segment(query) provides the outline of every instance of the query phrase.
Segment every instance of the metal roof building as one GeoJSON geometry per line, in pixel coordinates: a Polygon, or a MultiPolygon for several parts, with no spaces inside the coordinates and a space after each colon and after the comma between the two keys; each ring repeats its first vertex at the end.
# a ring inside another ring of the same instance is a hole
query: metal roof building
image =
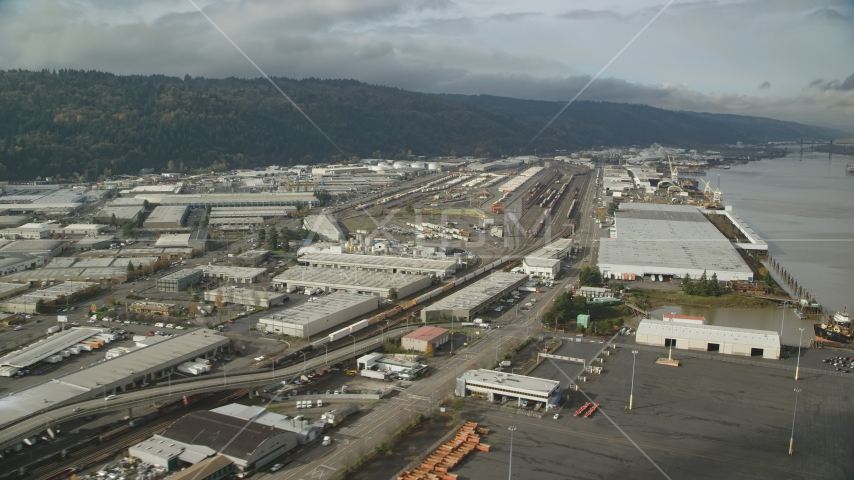
{"type": "Polygon", "coordinates": [[[135,221],[140,213],[144,211],[143,205],[138,205],[134,206],[108,206],[93,215],[93,220],[108,224],[111,220],[113,215],[115,215],[117,221],[122,223],[128,221],[135,221]]]}
{"type": "Polygon", "coordinates": [[[182,269],[157,279],[156,282],[156,289],[160,291],[173,292],[184,292],[189,286],[197,284],[201,280],[203,273],[200,269],[182,269]]]}
{"type": "Polygon", "coordinates": [[[729,240],[704,216],[700,209],[689,206],[631,203],[623,203],[615,215],[616,237],[601,240],[598,265],[605,278],[615,278],[630,279],[632,274],[639,278],[645,275],[661,275],[681,278],[687,275],[697,279],[705,270],[709,278],[715,273],[719,281],[738,280],[751,280],[754,274],[729,240]]]}
{"type": "Polygon", "coordinates": [[[404,349],[415,350],[423,352],[427,351],[427,346],[431,345],[435,348],[445,343],[449,340],[449,330],[440,327],[424,326],[402,337],[402,346],[404,349]]]}
{"type": "Polygon", "coordinates": [[[215,278],[226,281],[231,280],[240,283],[254,283],[264,277],[267,273],[267,268],[261,268],[239,267],[213,265],[200,265],[204,278],[215,278]]]}
{"type": "Polygon", "coordinates": [[[195,330],[188,333],[171,338],[113,359],[97,363],[89,367],[56,377],[34,386],[16,391],[14,395],[4,397],[3,406],[3,414],[0,418],[0,427],[10,424],[43,410],[45,403],[49,403],[55,407],[112,394],[116,394],[146,382],[166,379],[173,368],[182,363],[201,357],[209,357],[226,349],[232,343],[229,338],[208,330],[195,330]]]}
{"type": "Polygon", "coordinates": [[[273,285],[302,287],[309,288],[321,288],[326,291],[342,290],[357,293],[365,293],[384,297],[388,295],[390,289],[394,289],[397,293],[398,298],[403,298],[430,286],[432,282],[431,276],[380,272],[312,267],[295,267],[287,270],[272,280],[273,285]]]}
{"type": "Polygon", "coordinates": [[[468,394],[483,397],[490,401],[494,401],[506,397],[515,400],[518,406],[524,401],[530,401],[542,403],[548,408],[555,407],[560,401],[561,393],[559,381],[539,378],[485,369],[468,370],[456,379],[455,395],[462,397],[468,394]]]}
{"type": "Polygon", "coordinates": [[[314,266],[345,269],[356,269],[392,273],[409,273],[426,275],[433,274],[441,278],[454,274],[457,268],[456,260],[435,260],[389,256],[360,255],[348,254],[318,253],[310,253],[299,258],[299,262],[314,266]]]}
{"type": "Polygon", "coordinates": [[[8,354],[0,359],[0,366],[16,367],[21,369],[29,367],[59,352],[77,344],[84,340],[96,335],[109,332],[109,329],[82,327],[76,327],[69,330],[62,331],[48,337],[14,352],[8,354]]]}
{"type": "Polygon", "coordinates": [[[186,205],[180,205],[164,206],[162,205],[155,208],[144,222],[143,227],[147,229],[175,229],[182,228],[181,222],[188,208],[186,205]]]}
{"type": "Polygon", "coordinates": [[[302,338],[315,335],[376,309],[379,305],[378,297],[374,296],[343,292],[337,292],[323,297],[319,297],[317,301],[306,303],[261,317],[258,324],[258,328],[271,332],[302,338]]]}
{"type": "Polygon", "coordinates": [[[530,277],[526,274],[521,274],[505,272],[496,272],[437,302],[422,309],[421,317],[425,322],[443,315],[463,320],[468,320],[500,298],[526,282],[530,277]]]}
{"type": "Polygon", "coordinates": [[[781,347],[779,332],[771,331],[709,325],[678,323],[671,321],[650,320],[646,319],[639,324],[636,334],[636,343],[640,344],[664,347],[672,346],[677,349],[723,353],[727,354],[778,359],[781,347]]]}
{"type": "Polygon", "coordinates": [[[213,208],[218,207],[262,207],[293,206],[300,204],[312,206],[317,203],[317,199],[311,192],[275,192],[269,193],[223,194],[198,194],[176,195],[150,194],[139,194],[136,198],[142,198],[159,205],[185,205],[191,207],[205,207],[209,205],[213,208]]]}

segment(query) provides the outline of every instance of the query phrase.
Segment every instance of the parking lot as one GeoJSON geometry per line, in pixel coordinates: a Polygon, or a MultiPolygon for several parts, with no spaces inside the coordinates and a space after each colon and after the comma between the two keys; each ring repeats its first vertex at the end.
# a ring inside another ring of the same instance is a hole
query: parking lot
{"type": "MultiPolygon", "coordinates": [[[[507,474],[510,436],[507,427],[514,424],[513,464],[514,478],[547,479],[588,478],[700,478],[803,479],[852,478],[854,467],[848,459],[854,454],[854,434],[849,427],[854,419],[854,409],[849,408],[854,380],[843,376],[808,373],[795,382],[791,371],[692,358],[681,358],[680,368],[654,364],[659,353],[639,351],[635,369],[633,410],[627,409],[632,380],[632,356],[630,348],[619,348],[604,361],[602,375],[588,375],[588,381],[580,383],[580,392],[569,391],[556,421],[550,414],[538,419],[518,410],[467,400],[466,418],[496,429],[484,442],[493,446],[489,453],[477,452],[453,472],[465,478],[496,478],[507,474]],[[600,410],[589,418],[573,417],[572,413],[586,401],[601,403],[600,410]],[[799,389],[793,456],[787,456],[795,401],[795,386],[799,389]]],[[[548,360],[532,374],[568,382],[562,371],[571,376],[581,368],[578,364],[548,360]]]]}

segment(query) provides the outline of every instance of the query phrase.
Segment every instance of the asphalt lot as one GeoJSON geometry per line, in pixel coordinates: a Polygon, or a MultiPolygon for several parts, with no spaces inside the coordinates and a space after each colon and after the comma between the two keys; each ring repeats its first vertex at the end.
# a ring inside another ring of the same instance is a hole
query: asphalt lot
{"type": "MultiPolygon", "coordinates": [[[[675,356],[683,362],[679,368],[655,365],[658,352],[637,353],[633,410],[626,410],[632,375],[632,355],[629,348],[619,348],[605,359],[603,375],[588,375],[589,381],[580,383],[581,392],[571,392],[556,421],[549,414],[540,419],[517,414],[516,410],[467,401],[468,418],[496,430],[484,442],[492,446],[492,452],[474,454],[453,472],[464,478],[496,478],[507,474],[509,450],[509,424],[518,427],[514,435],[513,478],[524,479],[656,478],[727,479],[806,479],[853,478],[854,465],[848,460],[854,452],[854,433],[850,429],[854,411],[850,406],[854,379],[822,374],[804,375],[795,383],[790,371],[675,356]],[[573,417],[572,413],[587,400],[601,403],[601,410],[589,418],[573,417]],[[795,397],[794,387],[800,388],[794,439],[794,456],[787,455],[795,397]]],[[[553,375],[553,379],[567,380],[559,370],[571,376],[581,365],[548,361],[534,372],[538,376],[553,375]]]]}

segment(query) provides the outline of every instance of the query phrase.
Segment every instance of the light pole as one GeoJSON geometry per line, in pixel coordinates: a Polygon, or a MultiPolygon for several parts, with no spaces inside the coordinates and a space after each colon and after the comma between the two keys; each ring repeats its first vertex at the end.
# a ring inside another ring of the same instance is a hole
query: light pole
{"type": "Polygon", "coordinates": [[[298,352],[302,355],[303,355],[304,360],[303,373],[305,372],[306,368],[307,357],[306,356],[304,352],[298,352]]]}
{"type": "Polygon", "coordinates": [[[508,427],[508,431],[509,429],[511,435],[510,450],[509,458],[508,473],[508,480],[512,480],[512,455],[513,437],[513,433],[516,429],[516,427],[511,425],[511,426],[508,427]]]}
{"type": "Polygon", "coordinates": [[[632,408],[633,400],[633,387],[635,370],[636,358],[636,354],[639,352],[636,350],[632,350],[633,358],[632,376],[630,393],[629,406],[629,410],[633,409],[632,408]]]}
{"type": "Polygon", "coordinates": [[[356,353],[356,337],[353,335],[348,335],[346,336],[352,337],[354,341],[353,346],[354,359],[355,361],[356,353]]]}
{"type": "Polygon", "coordinates": [[[796,393],[795,406],[793,412],[792,430],[791,431],[789,450],[788,454],[791,456],[793,453],[793,442],[794,430],[796,414],[798,398],[798,395],[802,389],[798,388],[794,388],[794,392],[796,393]]]}
{"type": "Polygon", "coordinates": [[[785,316],[786,306],[784,302],[783,307],[783,311],[781,325],[781,333],[780,331],[781,342],[782,344],[783,338],[783,333],[785,320],[785,316]]]}
{"type": "Polygon", "coordinates": [[[325,349],[325,362],[328,367],[328,347],[327,345],[323,345],[325,349]]]}
{"type": "Polygon", "coordinates": [[[799,366],[801,350],[802,338],[804,328],[802,327],[799,328],[800,334],[798,349],[798,356],[797,360],[795,376],[795,380],[798,380],[799,366]]]}

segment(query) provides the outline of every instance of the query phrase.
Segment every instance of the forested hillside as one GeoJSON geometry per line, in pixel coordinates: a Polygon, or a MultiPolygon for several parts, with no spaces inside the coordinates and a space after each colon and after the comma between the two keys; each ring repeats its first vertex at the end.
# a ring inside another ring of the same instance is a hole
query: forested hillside
{"type": "Polygon", "coordinates": [[[350,157],[402,158],[408,155],[462,155],[495,156],[607,145],[649,144],[655,142],[677,145],[761,140],[826,139],[842,136],[838,131],[767,119],[667,111],[647,106],[577,101],[525,153],[520,150],[563,104],[485,96],[430,95],[360,83],[352,80],[274,79],[345,152],[341,155],[264,79],[213,79],[155,76],[117,76],[109,73],[62,70],[56,72],[0,71],[0,180],[23,180],[58,175],[69,179],[92,180],[104,173],[135,173],[141,168],[183,171],[338,161],[350,157]]]}

